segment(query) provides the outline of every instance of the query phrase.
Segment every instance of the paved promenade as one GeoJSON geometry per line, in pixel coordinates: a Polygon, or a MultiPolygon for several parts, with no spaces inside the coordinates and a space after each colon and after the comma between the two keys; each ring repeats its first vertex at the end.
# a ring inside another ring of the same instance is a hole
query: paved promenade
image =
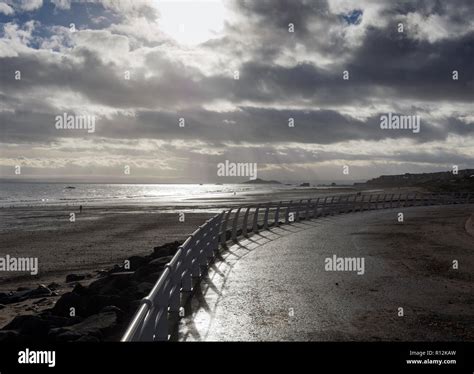
{"type": "Polygon", "coordinates": [[[405,208],[405,223],[397,223],[397,210],[374,211],[329,217],[282,226],[259,234],[230,247],[214,265],[187,307],[187,317],[182,319],[174,339],[189,341],[259,341],[294,340],[301,341],[454,340],[473,339],[472,323],[474,316],[472,305],[474,298],[472,270],[474,266],[474,238],[465,229],[464,224],[472,212],[472,205],[405,208]],[[326,271],[327,259],[335,256],[364,259],[363,275],[353,271],[326,271]],[[452,269],[452,259],[459,260],[459,270],[452,269]]]}

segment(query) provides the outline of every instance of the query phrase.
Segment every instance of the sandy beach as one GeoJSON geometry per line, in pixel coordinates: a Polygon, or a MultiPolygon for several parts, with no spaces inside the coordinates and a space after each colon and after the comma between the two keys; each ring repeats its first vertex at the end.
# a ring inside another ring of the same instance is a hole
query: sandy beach
{"type": "Polygon", "coordinates": [[[136,208],[116,207],[84,209],[83,213],[77,213],[75,222],[69,222],[70,209],[58,207],[38,207],[34,208],[19,208],[1,209],[2,220],[11,221],[16,220],[20,228],[3,230],[0,241],[1,251],[16,257],[38,257],[39,273],[35,276],[18,272],[0,272],[0,290],[5,291],[20,286],[27,286],[31,284],[42,283],[60,278],[70,273],[94,271],[120,263],[126,258],[132,255],[138,255],[150,252],[155,247],[168,242],[184,240],[195,228],[214,214],[210,213],[185,213],[185,221],[180,223],[178,213],[169,213],[150,208],[136,208]]]}

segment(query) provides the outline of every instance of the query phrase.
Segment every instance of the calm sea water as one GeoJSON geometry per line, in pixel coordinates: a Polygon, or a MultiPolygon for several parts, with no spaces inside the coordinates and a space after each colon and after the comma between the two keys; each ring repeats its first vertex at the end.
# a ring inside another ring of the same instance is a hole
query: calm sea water
{"type": "Polygon", "coordinates": [[[122,204],[151,204],[162,205],[185,204],[190,203],[190,205],[228,199],[240,198],[245,199],[252,196],[286,190],[291,187],[280,185],[253,185],[231,184],[222,185],[206,184],[202,185],[194,184],[82,184],[14,183],[0,183],[0,206],[29,206],[77,204],[99,205],[122,204]]]}

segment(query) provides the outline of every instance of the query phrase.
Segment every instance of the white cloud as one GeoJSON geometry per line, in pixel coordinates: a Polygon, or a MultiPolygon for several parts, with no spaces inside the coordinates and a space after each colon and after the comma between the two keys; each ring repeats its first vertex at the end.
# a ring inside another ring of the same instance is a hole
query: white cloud
{"type": "Polygon", "coordinates": [[[12,15],[14,12],[13,8],[7,4],[3,2],[0,2],[0,13],[2,13],[6,15],[12,15]]]}
{"type": "Polygon", "coordinates": [[[28,11],[32,11],[40,8],[43,4],[43,0],[20,0],[19,6],[21,10],[28,11]]]}
{"type": "Polygon", "coordinates": [[[51,0],[51,1],[57,8],[65,10],[68,9],[70,9],[71,5],[71,0],[51,0]]]}
{"type": "Polygon", "coordinates": [[[418,13],[413,12],[408,14],[406,17],[408,28],[408,33],[418,40],[426,40],[432,43],[447,38],[458,37],[474,30],[474,22],[471,21],[469,24],[456,24],[450,21],[447,16],[441,16],[437,14],[432,14],[428,16],[424,16],[418,13]]]}

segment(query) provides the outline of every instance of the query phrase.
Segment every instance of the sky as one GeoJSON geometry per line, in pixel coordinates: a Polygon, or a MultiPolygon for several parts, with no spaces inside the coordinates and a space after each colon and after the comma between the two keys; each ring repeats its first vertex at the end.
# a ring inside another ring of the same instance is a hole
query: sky
{"type": "Polygon", "coordinates": [[[236,177],[218,177],[218,163],[256,163],[259,178],[287,181],[359,181],[382,175],[450,170],[454,164],[461,169],[474,167],[474,2],[470,0],[439,1],[431,0],[397,1],[303,0],[155,1],[125,0],[79,1],[61,0],[0,0],[0,178],[15,180],[156,183],[209,183],[237,181],[236,177]],[[381,128],[381,117],[390,114],[419,119],[420,130],[381,128]],[[57,118],[65,113],[72,118],[94,119],[94,132],[78,128],[58,128],[57,118]]]}

